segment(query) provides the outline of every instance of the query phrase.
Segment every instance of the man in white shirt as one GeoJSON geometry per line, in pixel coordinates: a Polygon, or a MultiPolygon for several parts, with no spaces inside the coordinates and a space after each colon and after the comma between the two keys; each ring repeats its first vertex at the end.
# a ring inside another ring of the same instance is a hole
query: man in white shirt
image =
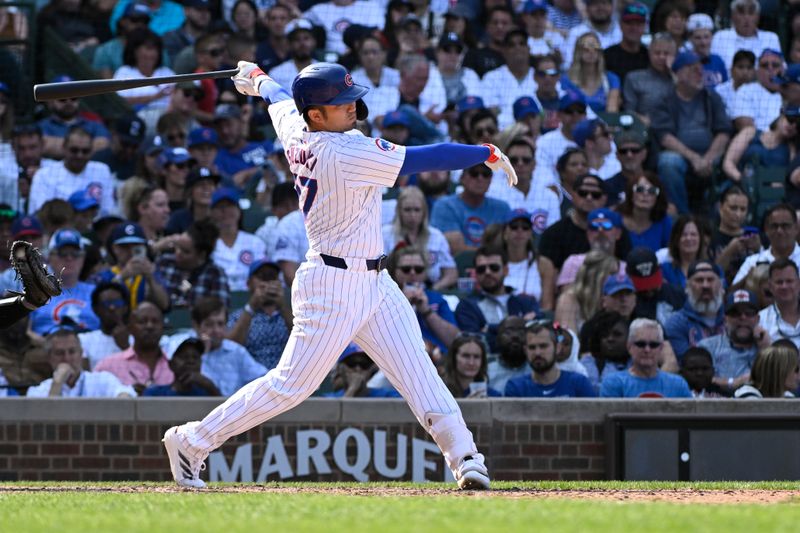
{"type": "Polygon", "coordinates": [[[739,50],[733,57],[733,65],[730,70],[730,79],[715,86],[714,89],[722,99],[729,117],[733,116],[737,96],[740,89],[753,82],[755,78],[755,72],[756,58],[754,54],[748,50],[739,50]]]}
{"type": "Polygon", "coordinates": [[[800,348],[800,287],[800,281],[797,264],[788,258],[782,258],[774,261],[769,268],[769,289],[773,296],[773,303],[761,310],[759,314],[761,327],[766,330],[771,340],[788,339],[800,348]]]}
{"type": "Polygon", "coordinates": [[[584,98],[580,95],[572,92],[568,92],[559,99],[559,109],[558,116],[561,123],[560,127],[541,136],[537,141],[536,160],[536,167],[534,180],[545,186],[559,183],[559,177],[556,170],[556,164],[559,158],[567,148],[578,146],[573,139],[573,129],[580,122],[586,118],[587,107],[584,98]]]}
{"type": "Polygon", "coordinates": [[[590,173],[598,175],[604,180],[608,180],[621,171],[621,165],[615,154],[610,132],[606,124],[600,119],[587,119],[577,124],[573,130],[573,138],[576,144],[586,152],[590,173]]]}
{"type": "Polygon", "coordinates": [[[45,380],[38,385],[28,389],[27,397],[74,397],[97,398],[135,397],[136,394],[132,387],[124,385],[112,374],[105,372],[88,372],[82,370],[82,351],[80,342],[75,332],[70,329],[63,328],[55,331],[47,336],[45,346],[50,363],[54,370],[52,378],[45,380]]]}
{"type": "Polygon", "coordinates": [[[586,33],[594,33],[598,38],[603,50],[622,41],[622,33],[618,21],[613,18],[613,0],[585,0],[587,20],[571,29],[563,47],[563,68],[567,70],[572,63],[575,45],[579,37],[586,33]]]}
{"type": "Polygon", "coordinates": [[[279,84],[291,92],[291,86],[294,79],[300,70],[311,64],[316,62],[312,55],[317,46],[316,40],[312,32],[313,26],[307,19],[294,19],[287,24],[284,31],[289,43],[290,55],[289,59],[269,70],[269,75],[279,84]]]}
{"type": "Polygon", "coordinates": [[[352,24],[356,24],[383,29],[385,14],[383,2],[347,0],[331,0],[333,1],[315,5],[305,13],[306,17],[315,24],[324,27],[327,35],[327,42],[326,49],[340,55],[344,54],[347,48],[343,40],[344,30],[352,24]]]}
{"type": "Polygon", "coordinates": [[[92,152],[92,137],[87,131],[79,127],[71,128],[64,140],[65,157],[61,162],[40,168],[34,175],[29,197],[28,213],[35,214],[46,201],[57,198],[66,200],[76,190],[83,189],[90,193],[100,204],[101,211],[113,213],[118,211],[115,195],[115,186],[109,167],[103,163],[89,160],[92,152]]]}
{"type": "Polygon", "coordinates": [[[57,161],[43,157],[44,142],[41,128],[34,124],[16,126],[12,131],[11,145],[13,152],[13,157],[0,159],[0,199],[18,212],[27,213],[28,196],[33,175],[40,168],[56,164],[57,161]]]}
{"type": "Polygon", "coordinates": [[[544,0],[527,0],[524,4],[522,10],[522,19],[524,27],[529,37],[527,42],[531,56],[542,56],[555,54],[560,58],[562,54],[562,49],[565,42],[563,37],[559,32],[548,29],[548,3],[544,0]]]}
{"type": "Polygon", "coordinates": [[[763,227],[771,246],[747,257],[734,278],[733,284],[737,284],[745,279],[753,267],[760,263],[771,263],[780,258],[790,258],[795,264],[800,265],[800,247],[797,243],[798,230],[797,215],[793,207],[787,204],[778,204],[769,209],[764,216],[763,227]]]}
{"type": "Polygon", "coordinates": [[[783,103],[780,87],[781,76],[784,72],[784,58],[778,50],[765,49],[758,59],[755,81],[744,86],[737,92],[733,108],[732,118],[737,129],[741,129],[747,126],[755,126],[758,130],[765,131],[769,129],[770,125],[780,114],[783,103]]]}
{"type": "Polygon", "coordinates": [[[727,69],[731,69],[733,56],[738,50],[744,49],[752,51],[756,57],[760,56],[763,50],[769,48],[777,50],[781,50],[779,39],[774,32],[758,30],[758,25],[760,14],[760,4],[758,0],[735,0],[730,4],[732,28],[717,31],[712,38],[711,53],[719,55],[723,60],[727,69]]]}
{"type": "Polygon", "coordinates": [[[534,78],[534,69],[530,64],[526,33],[519,29],[513,29],[507,33],[504,41],[503,52],[506,64],[488,72],[484,75],[482,87],[485,104],[498,110],[499,114],[498,121],[501,130],[514,123],[512,104],[519,98],[523,96],[536,95],[537,84],[534,78]]]}
{"type": "Polygon", "coordinates": [[[94,369],[97,364],[107,356],[120,352],[128,348],[131,343],[131,337],[127,327],[128,318],[130,314],[129,293],[125,285],[113,281],[99,283],[95,288],[91,296],[92,309],[100,321],[100,329],[78,334],[84,357],[88,362],[88,369],[94,369]]]}
{"type": "Polygon", "coordinates": [[[400,75],[399,71],[386,65],[386,51],[382,42],[377,37],[371,36],[363,39],[361,45],[358,49],[358,56],[361,67],[353,70],[352,77],[354,83],[368,87],[369,91],[363,99],[369,110],[372,122],[395,109],[399,100],[398,88],[400,81],[400,75]]]}

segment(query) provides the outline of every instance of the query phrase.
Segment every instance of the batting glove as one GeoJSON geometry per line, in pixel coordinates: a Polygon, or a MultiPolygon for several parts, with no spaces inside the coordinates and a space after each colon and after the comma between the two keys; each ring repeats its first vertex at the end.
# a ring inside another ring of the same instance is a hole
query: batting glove
{"type": "Polygon", "coordinates": [[[268,75],[254,63],[243,61],[238,61],[239,72],[231,78],[238,92],[245,95],[254,96],[261,96],[258,90],[261,82],[270,79],[268,75]]]}
{"type": "Polygon", "coordinates": [[[484,143],[483,145],[490,149],[490,157],[485,161],[485,165],[494,171],[501,170],[506,174],[508,186],[512,187],[517,184],[518,181],[516,173],[507,156],[500,151],[499,148],[492,144],[488,144],[484,143]]]}

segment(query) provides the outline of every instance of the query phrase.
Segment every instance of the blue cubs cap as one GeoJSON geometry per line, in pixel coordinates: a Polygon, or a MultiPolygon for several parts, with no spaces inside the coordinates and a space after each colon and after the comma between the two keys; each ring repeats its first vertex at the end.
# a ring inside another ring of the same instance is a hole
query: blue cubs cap
{"type": "Polygon", "coordinates": [[[137,2],[133,2],[128,5],[125,9],[123,13],[123,17],[136,18],[151,18],[152,12],[150,8],[146,4],[137,2]]]}
{"type": "Polygon", "coordinates": [[[383,124],[383,128],[386,128],[399,125],[407,127],[410,127],[410,122],[406,114],[402,111],[393,111],[384,115],[383,124]]]}
{"type": "Polygon", "coordinates": [[[56,231],[51,238],[48,248],[51,250],[58,250],[67,246],[73,246],[83,250],[84,248],[84,242],[80,233],[76,230],[67,228],[56,231]]]}
{"type": "Polygon", "coordinates": [[[343,361],[349,357],[354,354],[361,353],[366,353],[358,344],[354,343],[350,343],[345,349],[338,359],[339,363],[343,361]]]}
{"type": "Polygon", "coordinates": [[[621,15],[621,20],[627,22],[646,22],[649,14],[649,11],[646,5],[635,1],[634,3],[628,4],[623,8],[621,15]]]}
{"type": "Polygon", "coordinates": [[[573,91],[567,91],[559,100],[559,105],[558,107],[559,111],[565,111],[569,108],[575,105],[580,105],[585,111],[586,107],[586,101],[584,97],[580,94],[573,91]]]}
{"type": "Polygon", "coordinates": [[[542,11],[547,11],[548,7],[546,0],[527,0],[523,6],[522,13],[526,13],[528,14],[537,12],[542,11]]]}
{"type": "Polygon", "coordinates": [[[800,84],[800,63],[796,63],[788,66],[784,73],[784,74],[777,76],[772,79],[773,83],[778,83],[782,85],[792,83],[796,83],[800,84]]]}
{"type": "Polygon", "coordinates": [[[192,159],[192,158],[187,149],[180,147],[166,147],[159,157],[159,161],[162,167],[168,164],[176,164],[185,163],[192,159]]]}
{"type": "Polygon", "coordinates": [[[574,127],[572,132],[574,141],[579,147],[584,148],[587,140],[592,137],[597,127],[605,123],[599,119],[588,119],[580,122],[574,127]]]}
{"type": "Polygon", "coordinates": [[[530,114],[534,114],[539,115],[541,111],[535,100],[529,96],[524,96],[517,99],[513,104],[513,114],[515,121],[519,120],[530,114]]]}
{"type": "Polygon", "coordinates": [[[239,192],[235,189],[231,187],[220,187],[213,192],[211,202],[211,207],[215,206],[219,203],[226,200],[232,202],[238,206],[239,206],[239,201],[241,197],[239,192]]]}
{"type": "Polygon", "coordinates": [[[99,203],[96,198],[89,193],[85,188],[72,193],[69,197],[68,201],[74,210],[78,212],[82,212],[94,208],[99,208],[99,203]]]}
{"type": "Polygon", "coordinates": [[[486,107],[482,98],[478,96],[466,96],[459,100],[456,104],[456,110],[459,114],[469,110],[482,109],[486,107]]]}
{"type": "Polygon", "coordinates": [[[17,238],[25,236],[39,236],[43,235],[43,227],[37,217],[30,215],[25,215],[27,216],[19,217],[13,221],[11,229],[13,238],[17,239],[17,238]]]}
{"type": "Polygon", "coordinates": [[[760,309],[757,298],[751,291],[740,289],[732,292],[726,297],[725,304],[725,313],[727,314],[737,306],[744,307],[748,307],[757,311],[760,309]]]}
{"type": "Polygon", "coordinates": [[[511,211],[508,215],[505,220],[505,224],[509,224],[516,220],[527,220],[530,224],[532,217],[531,213],[524,209],[519,208],[511,211]]]}
{"type": "Polygon", "coordinates": [[[221,180],[221,176],[206,167],[200,167],[190,171],[186,179],[185,187],[187,190],[199,183],[205,180],[212,181],[216,186],[221,180]]]}
{"type": "Polygon", "coordinates": [[[759,60],[766,55],[773,55],[783,60],[784,59],[784,55],[783,54],[780,50],[772,48],[764,48],[758,57],[759,60]]]}
{"type": "Polygon", "coordinates": [[[724,278],[724,274],[720,266],[707,260],[699,260],[701,261],[696,261],[691,264],[688,269],[686,278],[689,279],[693,277],[696,273],[709,272],[716,274],[720,279],[724,278]]]}
{"type": "Polygon", "coordinates": [[[119,138],[123,143],[139,145],[144,140],[146,132],[146,125],[142,119],[135,115],[127,115],[118,118],[115,124],[115,130],[119,138]]]}
{"type": "Polygon", "coordinates": [[[277,263],[274,262],[265,257],[262,257],[251,264],[249,268],[248,275],[248,279],[252,277],[264,266],[271,266],[275,268],[280,273],[280,268],[277,263]]]}
{"type": "Polygon", "coordinates": [[[120,245],[127,244],[147,244],[147,239],[143,229],[139,224],[130,221],[126,221],[114,228],[111,233],[110,238],[110,243],[120,245]]]}
{"type": "Polygon", "coordinates": [[[698,55],[693,52],[688,51],[686,52],[682,52],[677,55],[671,66],[671,70],[674,72],[677,72],[684,67],[693,65],[698,63],[702,60],[698,55]]]}
{"type": "Polygon", "coordinates": [[[200,145],[208,144],[218,146],[218,136],[215,130],[207,127],[199,127],[201,128],[196,128],[190,131],[187,143],[189,148],[200,145]]]}
{"type": "Polygon", "coordinates": [[[592,211],[588,214],[587,221],[591,223],[598,220],[608,220],[617,228],[622,228],[622,220],[620,214],[608,208],[599,208],[592,211]]]}
{"type": "Polygon", "coordinates": [[[627,274],[618,272],[609,276],[605,281],[603,285],[603,295],[609,296],[625,290],[629,290],[635,293],[635,287],[632,280],[627,274]]]}

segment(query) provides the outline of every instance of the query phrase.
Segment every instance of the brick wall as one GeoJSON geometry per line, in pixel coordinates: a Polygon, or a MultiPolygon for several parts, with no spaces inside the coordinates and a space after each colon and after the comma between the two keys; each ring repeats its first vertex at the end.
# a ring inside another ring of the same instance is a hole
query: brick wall
{"type": "MultiPolygon", "coordinates": [[[[0,399],[0,480],[68,480],[81,481],[114,480],[162,481],[170,478],[167,460],[160,439],[166,429],[175,423],[200,418],[217,404],[212,400],[115,400],[102,402],[92,400],[0,399]]],[[[425,479],[443,480],[442,457],[430,449],[433,443],[401,401],[311,400],[296,409],[230,440],[222,449],[225,469],[231,466],[240,447],[246,452],[254,481],[266,462],[274,472],[264,477],[268,480],[354,480],[353,474],[340,466],[366,455],[370,460],[358,468],[371,480],[384,479],[375,464],[381,454],[385,470],[398,464],[398,434],[404,445],[405,470],[391,479],[411,480],[423,460],[428,462],[425,479]],[[322,455],[331,470],[320,474],[314,467],[305,475],[298,460],[298,436],[313,430],[326,432],[331,441],[322,455]],[[377,446],[376,432],[385,432],[385,445],[377,446]],[[264,456],[270,446],[272,460],[265,461],[264,456]],[[282,470],[277,459],[285,455],[282,470]],[[334,450],[342,439],[338,457],[334,450]]],[[[605,478],[605,417],[612,413],[670,413],[674,414],[723,413],[761,413],[794,412],[794,402],[674,401],[532,400],[526,401],[496,400],[462,402],[462,409],[481,451],[486,455],[494,479],[503,480],[588,480],[605,478]]]]}

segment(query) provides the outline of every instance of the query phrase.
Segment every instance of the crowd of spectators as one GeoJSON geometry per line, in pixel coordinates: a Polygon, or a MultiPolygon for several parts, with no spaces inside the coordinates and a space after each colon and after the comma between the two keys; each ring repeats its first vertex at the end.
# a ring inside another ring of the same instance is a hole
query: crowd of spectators
{"type": "MultiPolygon", "coordinates": [[[[253,61],[289,90],[298,71],[318,61],[337,61],[351,70],[354,82],[367,86],[368,119],[357,124],[361,133],[408,146],[440,142],[494,143],[507,154],[520,180],[509,189],[504,175],[481,164],[453,173],[432,171],[402,177],[383,195],[382,230],[389,272],[413,306],[432,362],[455,397],[792,397],[800,385],[800,225],[800,2],[672,0],[182,0],[122,0],[111,2],[52,0],[37,13],[38,33],[51,29],[102,78],[142,78],[230,68],[240,60],[253,61]]],[[[237,93],[229,79],[156,85],[119,92],[130,112],[109,120],[79,98],[51,101],[35,117],[15,115],[18,82],[0,78],[0,294],[21,289],[7,260],[7,242],[23,239],[44,250],[50,269],[62,278],[64,292],[21,322],[0,330],[0,396],[225,396],[277,365],[294,325],[289,289],[309,247],[293,177],[263,101],[237,93]]],[[[332,370],[325,397],[397,397],[391,383],[360,346],[350,345],[332,370]]],[[[1,8],[0,41],[29,39],[28,20],[15,8],[1,8]]],[[[67,71],[47,81],[70,80],[67,71]]]]}

